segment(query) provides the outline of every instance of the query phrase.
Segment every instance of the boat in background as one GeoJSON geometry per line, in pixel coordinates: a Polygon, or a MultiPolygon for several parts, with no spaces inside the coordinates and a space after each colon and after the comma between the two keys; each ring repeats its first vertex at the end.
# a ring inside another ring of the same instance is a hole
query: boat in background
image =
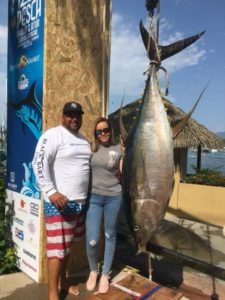
{"type": "Polygon", "coordinates": [[[203,147],[202,152],[209,153],[214,153],[218,152],[218,149],[214,149],[204,148],[203,147]]]}
{"type": "Polygon", "coordinates": [[[209,152],[214,153],[219,151],[216,149],[211,149],[211,151],[209,152]]]}

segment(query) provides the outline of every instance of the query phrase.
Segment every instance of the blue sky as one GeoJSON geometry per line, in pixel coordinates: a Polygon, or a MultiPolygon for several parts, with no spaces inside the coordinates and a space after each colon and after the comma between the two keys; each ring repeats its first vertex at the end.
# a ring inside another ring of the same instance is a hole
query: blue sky
{"type": "MultiPolygon", "coordinates": [[[[206,29],[205,35],[193,45],[174,56],[162,62],[163,66],[168,70],[170,83],[168,99],[185,111],[189,111],[205,85],[210,80],[210,84],[203,96],[193,116],[196,120],[214,132],[225,131],[225,29],[225,0],[161,0],[160,15],[161,19],[160,32],[160,44],[165,45],[175,41],[198,33],[206,29]]],[[[112,0],[112,8],[113,12],[112,27],[110,82],[109,113],[119,108],[122,96],[125,88],[125,104],[130,102],[140,97],[143,90],[146,78],[143,73],[149,65],[139,32],[139,22],[141,18],[147,26],[148,22],[145,0],[112,0]]],[[[7,37],[7,0],[1,0],[0,21],[0,110],[5,112],[6,94],[7,37]]],[[[162,86],[164,82],[162,77],[162,86]]]]}

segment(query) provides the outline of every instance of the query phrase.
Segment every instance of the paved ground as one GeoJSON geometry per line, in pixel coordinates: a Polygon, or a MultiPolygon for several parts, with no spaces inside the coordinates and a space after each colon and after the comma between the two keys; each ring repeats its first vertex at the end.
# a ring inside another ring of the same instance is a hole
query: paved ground
{"type": "MultiPolygon", "coordinates": [[[[224,237],[222,233],[222,229],[210,227],[206,225],[182,220],[182,224],[177,220],[167,220],[154,238],[155,242],[171,250],[179,249],[179,253],[212,265],[212,270],[217,267],[221,270],[220,278],[225,277],[225,248],[224,237]]],[[[152,280],[162,285],[182,291],[184,295],[183,300],[225,300],[225,281],[217,278],[213,275],[207,275],[203,272],[197,271],[198,266],[191,268],[177,260],[175,254],[175,259],[169,260],[165,257],[157,255],[151,255],[152,265],[153,271],[152,276],[152,280]]],[[[40,285],[36,283],[22,272],[9,275],[0,276],[0,299],[5,300],[43,300],[47,299],[47,285],[40,285]]],[[[114,269],[115,271],[112,277],[117,279],[127,271],[133,268],[139,272],[143,276],[148,277],[149,268],[148,267],[148,255],[144,254],[136,255],[134,248],[125,240],[119,239],[115,259],[114,269]]],[[[73,300],[71,299],[83,300],[87,299],[92,293],[86,291],[85,284],[88,274],[88,270],[84,269],[77,273],[71,278],[71,282],[80,284],[81,295],[75,298],[71,296],[62,297],[62,300],[73,300]]]]}
{"type": "MultiPolygon", "coordinates": [[[[181,300],[208,300],[212,299],[225,300],[225,282],[220,280],[215,280],[205,275],[195,272],[192,270],[186,270],[183,274],[183,282],[179,289],[184,295],[181,300]],[[218,298],[212,298],[213,293],[218,295],[218,298]]],[[[16,273],[9,275],[0,276],[0,299],[5,300],[43,300],[47,299],[47,285],[40,285],[36,283],[26,275],[22,273],[16,273]]],[[[73,282],[80,282],[79,287],[80,285],[81,295],[77,297],[68,296],[61,299],[63,300],[70,300],[75,299],[80,300],[84,300],[89,297],[92,293],[86,291],[85,287],[85,283],[87,272],[85,269],[73,278],[73,282]]],[[[123,298],[118,300],[124,300],[123,298]]]]}

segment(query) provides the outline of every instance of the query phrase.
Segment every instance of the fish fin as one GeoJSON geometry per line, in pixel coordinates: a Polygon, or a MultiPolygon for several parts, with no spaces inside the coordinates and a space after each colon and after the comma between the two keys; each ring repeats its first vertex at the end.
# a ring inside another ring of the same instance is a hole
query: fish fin
{"type": "Polygon", "coordinates": [[[161,54],[161,60],[163,60],[181,51],[187,47],[192,44],[200,38],[206,31],[204,31],[200,33],[195,35],[181,40],[173,43],[169,45],[165,46],[160,46],[161,54]]]}
{"type": "MultiPolygon", "coordinates": [[[[156,53],[155,42],[151,35],[149,33],[144,26],[141,19],[139,26],[139,27],[142,39],[143,42],[145,47],[148,52],[149,53],[147,53],[150,59],[150,60],[154,60],[156,56],[156,53]],[[150,44],[150,48],[149,46],[150,44]]],[[[160,46],[159,47],[160,49],[160,46]]]]}
{"type": "Polygon", "coordinates": [[[184,116],[184,117],[176,126],[172,128],[172,134],[173,138],[176,138],[177,136],[182,130],[185,126],[189,120],[194,111],[200,100],[204,92],[208,86],[210,82],[208,82],[200,94],[196,102],[190,112],[184,116]]]}
{"type": "Polygon", "coordinates": [[[121,103],[120,110],[119,125],[120,131],[120,135],[124,145],[126,145],[127,133],[124,125],[122,116],[123,114],[123,104],[125,96],[125,92],[124,91],[123,97],[121,103]]]}
{"type": "Polygon", "coordinates": [[[21,101],[17,103],[15,103],[9,102],[8,104],[16,111],[20,109],[22,105],[29,105],[34,107],[38,110],[40,114],[42,113],[42,109],[41,105],[37,99],[35,93],[35,91],[36,81],[34,81],[28,93],[26,98],[21,101]]]}
{"type": "Polygon", "coordinates": [[[175,115],[176,115],[176,111],[170,104],[166,102],[166,98],[162,98],[164,106],[168,116],[171,118],[175,115]]]}
{"type": "Polygon", "coordinates": [[[40,114],[42,111],[42,109],[40,104],[37,100],[36,98],[35,91],[36,81],[34,81],[29,91],[28,95],[26,99],[26,103],[32,105],[30,106],[34,106],[39,112],[40,114]]]}
{"type": "MultiPolygon", "coordinates": [[[[169,45],[164,46],[160,45],[158,45],[160,52],[160,57],[161,61],[164,60],[169,57],[172,56],[181,51],[199,39],[206,31],[203,31],[200,33],[173,43],[169,45]]],[[[145,46],[145,47],[147,51],[149,42],[151,46],[148,53],[150,60],[155,60],[157,56],[157,54],[155,46],[155,42],[151,35],[148,33],[141,20],[139,26],[143,42],[145,46]]]]}

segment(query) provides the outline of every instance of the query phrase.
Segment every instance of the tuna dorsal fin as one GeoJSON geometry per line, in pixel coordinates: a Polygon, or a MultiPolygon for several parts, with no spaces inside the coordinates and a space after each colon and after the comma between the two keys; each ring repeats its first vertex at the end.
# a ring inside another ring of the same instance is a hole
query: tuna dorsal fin
{"type": "Polygon", "coordinates": [[[172,134],[173,138],[176,138],[178,135],[180,133],[187,123],[192,115],[202,96],[204,92],[208,86],[210,82],[208,82],[200,94],[196,102],[190,112],[184,116],[184,117],[176,126],[172,128],[172,134]]]}
{"type": "Polygon", "coordinates": [[[127,134],[123,121],[123,104],[125,96],[125,92],[124,91],[123,97],[121,101],[120,111],[119,122],[120,134],[123,141],[124,145],[126,145],[127,134]]]}

